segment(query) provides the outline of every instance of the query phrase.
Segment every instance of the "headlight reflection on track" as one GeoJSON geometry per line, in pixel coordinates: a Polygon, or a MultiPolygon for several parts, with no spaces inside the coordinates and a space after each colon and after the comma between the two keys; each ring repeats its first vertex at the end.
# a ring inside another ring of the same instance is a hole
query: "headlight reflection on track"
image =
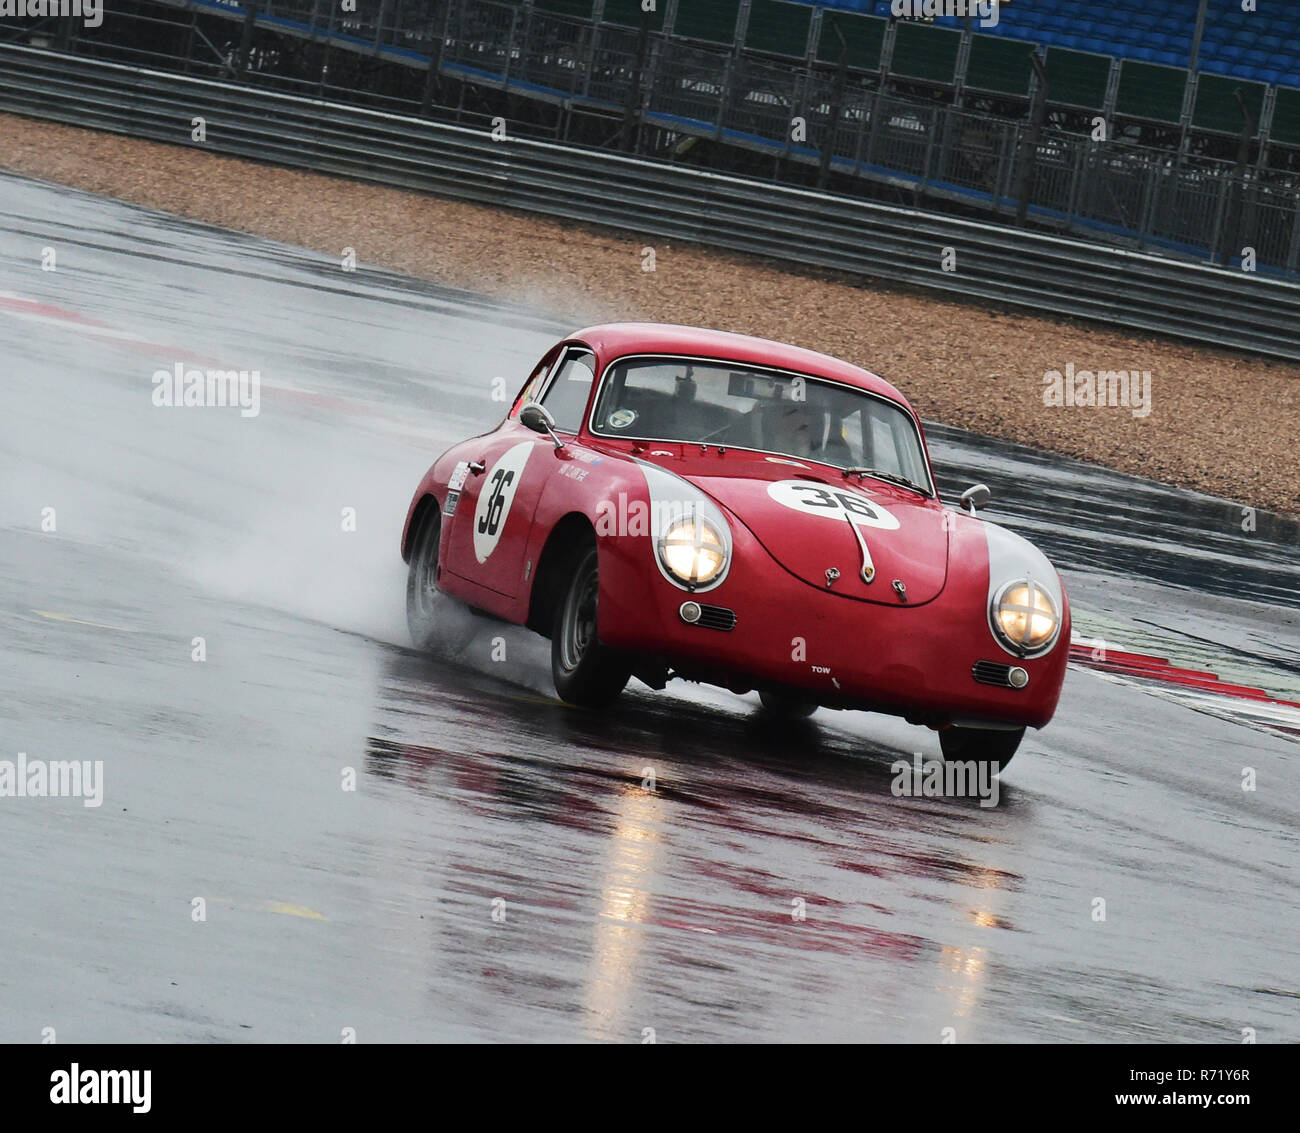
{"type": "Polygon", "coordinates": [[[648,883],[656,861],[659,838],[656,828],[659,808],[659,796],[638,786],[628,790],[617,802],[618,812],[605,864],[598,915],[593,936],[592,972],[587,991],[588,1026],[594,1036],[607,1040],[639,1036],[636,1020],[626,1019],[629,989],[638,986],[640,975],[637,971],[645,941],[643,925],[651,900],[648,883]]]}

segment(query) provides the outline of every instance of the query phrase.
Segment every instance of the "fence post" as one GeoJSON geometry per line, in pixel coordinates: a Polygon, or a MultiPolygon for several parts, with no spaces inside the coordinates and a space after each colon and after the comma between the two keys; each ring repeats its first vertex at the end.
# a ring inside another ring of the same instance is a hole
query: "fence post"
{"type": "MultiPolygon", "coordinates": [[[[866,108],[866,104],[859,104],[859,114],[857,135],[855,144],[854,161],[854,175],[859,176],[863,161],[863,150],[867,135],[867,125],[869,114],[866,108]]],[[[865,89],[861,92],[865,95],[865,89]]]]}
{"type": "Polygon", "coordinates": [[[823,189],[828,181],[834,153],[835,140],[841,114],[844,88],[848,67],[848,43],[835,20],[831,20],[830,25],[840,43],[840,50],[833,82],[828,117],[827,133],[823,141],[816,184],[818,189],[823,189]]]}
{"type": "MultiPolygon", "coordinates": [[[[441,63],[450,24],[451,8],[455,0],[445,0],[443,8],[442,29],[440,34],[435,32],[430,47],[430,57],[422,99],[420,113],[422,117],[430,117],[434,95],[441,92],[441,63]]],[[[438,0],[430,0],[431,5],[438,0]]]]}
{"type": "MultiPolygon", "coordinates": [[[[507,93],[516,34],[519,22],[519,8],[511,8],[511,25],[506,44],[505,57],[502,72],[502,91],[507,93]]],[[[531,0],[527,0],[524,6],[525,22],[531,14],[532,9],[531,0]]],[[[527,26],[525,26],[525,42],[526,40],[527,26]]],[[[524,51],[521,50],[521,58],[524,51]]]]}
{"type": "Polygon", "coordinates": [[[604,19],[604,12],[605,0],[595,0],[590,31],[589,49],[587,59],[586,71],[583,82],[582,95],[585,99],[590,97],[591,81],[597,65],[601,26],[604,19]]]}
{"type": "Polygon", "coordinates": [[[1300,198],[1298,198],[1293,209],[1291,239],[1285,269],[1288,275],[1295,275],[1300,264],[1300,198]]]}
{"type": "Polygon", "coordinates": [[[1034,92],[1029,129],[1022,137],[1022,144],[1017,165],[1017,200],[1016,225],[1022,226],[1026,225],[1032,181],[1032,171],[1036,162],[1038,141],[1046,114],[1047,102],[1050,86],[1043,59],[1037,50],[1031,50],[1030,59],[1037,81],[1034,92]]]}
{"type": "Polygon", "coordinates": [[[1066,231],[1074,230],[1075,221],[1079,208],[1079,200],[1083,179],[1082,168],[1086,159],[1087,149],[1085,143],[1073,147],[1074,159],[1072,163],[1071,180],[1067,209],[1067,216],[1066,231]]]}
{"type": "Polygon", "coordinates": [[[641,26],[638,33],[636,57],[621,132],[621,148],[635,154],[639,149],[640,121],[643,76],[649,51],[650,12],[643,9],[641,26]]]}
{"type": "Polygon", "coordinates": [[[1159,168],[1153,164],[1148,164],[1146,181],[1144,191],[1143,209],[1139,224],[1138,239],[1138,251],[1144,251],[1147,245],[1149,237],[1153,235],[1151,231],[1160,193],[1159,168]]]}
{"type": "Polygon", "coordinates": [[[1230,192],[1230,178],[1219,178],[1216,183],[1218,197],[1214,222],[1208,248],[1210,264],[1215,264],[1218,260],[1220,248],[1220,241],[1227,202],[1227,198],[1230,192]]]}
{"type": "Polygon", "coordinates": [[[252,0],[244,0],[247,5],[242,25],[240,42],[238,46],[235,60],[234,73],[236,78],[243,79],[247,70],[254,31],[255,11],[252,0]]]}

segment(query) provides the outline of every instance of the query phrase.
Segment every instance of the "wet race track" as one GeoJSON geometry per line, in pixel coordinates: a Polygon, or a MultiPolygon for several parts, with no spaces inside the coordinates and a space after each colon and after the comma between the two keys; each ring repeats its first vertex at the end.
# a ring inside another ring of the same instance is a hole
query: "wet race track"
{"type": "Polygon", "coordinates": [[[757,714],[757,698],[678,684],[656,694],[635,683],[613,712],[580,712],[554,699],[544,639],[485,621],[460,657],[434,661],[408,648],[399,534],[412,489],[438,452],[500,419],[494,376],[513,392],[566,323],[259,241],[33,182],[0,178],[0,731],[3,760],[102,760],[101,806],[76,798],[0,797],[0,1040],[34,1042],[50,1026],[62,1041],[320,1041],[488,1040],[803,1040],[956,1041],[1242,1041],[1300,1041],[1297,739],[1300,695],[1299,532],[1264,515],[1244,532],[1242,508],[936,427],[930,434],[946,498],[977,479],[994,489],[989,516],[1031,537],[1061,566],[1075,609],[1076,641],[1154,656],[1268,693],[1251,701],[1081,664],[1071,666],[1056,720],[1027,737],[992,809],[971,800],[894,797],[892,761],[939,752],[935,734],[890,718],[829,712],[781,731],[757,714]],[[179,363],[260,370],[261,410],[154,407],[151,374],[179,363]],[[57,271],[40,270],[44,247],[56,249],[57,271]]]}

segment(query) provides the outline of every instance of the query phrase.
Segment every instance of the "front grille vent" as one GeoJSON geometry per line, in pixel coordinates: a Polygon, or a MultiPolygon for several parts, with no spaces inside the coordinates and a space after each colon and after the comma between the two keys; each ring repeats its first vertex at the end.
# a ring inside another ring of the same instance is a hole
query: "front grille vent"
{"type": "Polygon", "coordinates": [[[736,624],[736,614],[732,610],[719,606],[700,604],[701,616],[695,624],[702,627],[722,631],[732,631],[736,624]]]}
{"type": "Polygon", "coordinates": [[[1011,665],[982,660],[975,663],[972,669],[972,674],[976,682],[1001,687],[1012,687],[1010,679],[1011,665]]]}

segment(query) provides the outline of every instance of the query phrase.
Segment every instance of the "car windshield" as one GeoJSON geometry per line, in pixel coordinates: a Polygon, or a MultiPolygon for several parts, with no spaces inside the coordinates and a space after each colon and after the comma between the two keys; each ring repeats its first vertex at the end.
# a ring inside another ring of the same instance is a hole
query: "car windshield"
{"type": "Polygon", "coordinates": [[[608,369],[596,401],[590,428],[602,436],[707,444],[748,449],[872,472],[908,482],[929,494],[933,492],[917,430],[910,415],[891,401],[848,386],[802,376],[723,363],[669,358],[639,358],[616,363],[608,369]]]}

